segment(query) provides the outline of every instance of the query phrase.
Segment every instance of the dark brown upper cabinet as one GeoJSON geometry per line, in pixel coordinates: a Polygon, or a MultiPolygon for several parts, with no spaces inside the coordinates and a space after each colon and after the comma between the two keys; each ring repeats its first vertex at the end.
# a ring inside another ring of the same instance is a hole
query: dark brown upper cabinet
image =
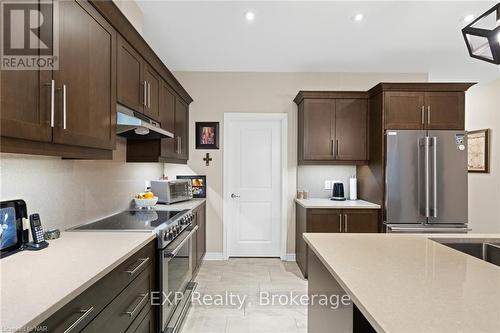
{"type": "Polygon", "coordinates": [[[368,137],[367,133],[368,117],[368,99],[337,99],[335,102],[335,123],[336,145],[336,159],[347,161],[361,161],[367,159],[367,153],[368,137]]]}
{"type": "Polygon", "coordinates": [[[111,159],[115,141],[116,107],[115,87],[116,31],[88,1],[62,1],[58,3],[59,8],[57,20],[59,24],[58,34],[53,36],[51,27],[44,26],[41,34],[50,34],[50,38],[59,38],[59,69],[54,71],[1,71],[1,112],[2,136],[1,151],[6,152],[61,156],[71,158],[111,159]]]}
{"type": "Polygon", "coordinates": [[[117,102],[137,112],[143,112],[143,108],[145,103],[146,89],[143,78],[144,66],[144,62],[142,58],[122,36],[118,35],[117,66],[117,102]]]}
{"type": "Polygon", "coordinates": [[[374,97],[379,93],[383,93],[384,121],[384,129],[429,129],[452,130],[463,130],[465,127],[465,91],[474,84],[470,83],[381,83],[370,90],[370,95],[374,97]]]}
{"type": "Polygon", "coordinates": [[[117,99],[119,103],[133,110],[144,114],[153,120],[160,121],[160,99],[161,79],[159,75],[133,48],[130,44],[121,37],[118,38],[118,48],[117,65],[118,69],[117,82],[117,99]]]}
{"type": "Polygon", "coordinates": [[[188,138],[189,130],[189,109],[187,104],[179,98],[176,98],[175,117],[175,147],[176,159],[181,160],[188,160],[189,150],[189,136],[188,138]]]}
{"type": "Polygon", "coordinates": [[[299,164],[364,164],[368,158],[368,101],[366,93],[337,92],[309,92],[301,91],[294,100],[298,105],[298,140],[299,164]]]}
{"type": "Polygon", "coordinates": [[[419,129],[424,128],[425,122],[425,109],[424,94],[417,92],[394,92],[386,92],[384,96],[385,102],[385,127],[388,129],[419,129]]]}
{"type": "Polygon", "coordinates": [[[146,87],[146,95],[144,109],[144,114],[149,117],[155,120],[160,121],[160,115],[159,102],[161,81],[159,76],[153,68],[146,63],[144,67],[144,79],[146,87]]]}
{"type": "Polygon", "coordinates": [[[116,118],[115,79],[116,75],[115,68],[116,51],[115,49],[116,33],[109,23],[87,2],[67,1],[60,1],[59,6],[59,32],[60,54],[59,70],[54,72],[54,78],[56,86],[55,100],[57,105],[56,120],[52,139],[56,143],[113,150],[116,136],[116,118]]]}

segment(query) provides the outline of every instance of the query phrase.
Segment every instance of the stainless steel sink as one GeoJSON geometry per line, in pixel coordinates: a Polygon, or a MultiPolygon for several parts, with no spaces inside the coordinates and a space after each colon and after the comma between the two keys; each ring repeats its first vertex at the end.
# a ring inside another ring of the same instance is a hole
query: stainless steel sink
{"type": "Polygon", "coordinates": [[[444,245],[466,254],[470,255],[495,265],[500,266],[500,243],[496,240],[493,242],[486,241],[480,242],[455,242],[442,239],[433,239],[436,241],[444,245]]]}

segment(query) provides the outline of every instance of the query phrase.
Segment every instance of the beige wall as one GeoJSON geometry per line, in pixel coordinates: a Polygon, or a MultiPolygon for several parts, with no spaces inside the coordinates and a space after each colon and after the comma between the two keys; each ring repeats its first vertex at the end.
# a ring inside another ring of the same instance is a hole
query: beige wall
{"type": "Polygon", "coordinates": [[[9,154],[0,154],[0,200],[17,199],[21,198],[26,201],[29,213],[40,212],[44,228],[59,228],[63,230],[76,225],[110,215],[128,208],[134,193],[144,191],[145,180],[158,179],[163,175],[163,163],[125,163],[125,144],[123,139],[119,138],[113,161],[93,161],[63,160],[59,158],[9,154]]]}
{"type": "Polygon", "coordinates": [[[297,179],[297,109],[293,99],[299,90],[366,90],[382,81],[427,81],[427,74],[354,73],[245,73],[205,72],[175,72],[176,77],[194,99],[190,113],[190,158],[188,168],[180,169],[175,166],[166,165],[166,173],[175,176],[176,172],[190,172],[207,175],[208,190],[207,223],[207,252],[222,253],[223,242],[222,238],[223,232],[222,216],[223,206],[222,198],[223,184],[223,156],[222,137],[224,133],[223,116],[225,112],[272,112],[288,114],[288,199],[288,253],[294,253],[295,222],[293,198],[295,194],[297,179]],[[194,149],[194,125],[195,121],[219,121],[221,125],[221,150],[210,151],[213,161],[207,168],[202,158],[207,151],[194,149]]]}
{"type": "Polygon", "coordinates": [[[132,24],[137,31],[143,36],[143,30],[144,16],[142,11],[137,4],[136,0],[112,0],[116,5],[122,12],[132,24]]]}
{"type": "Polygon", "coordinates": [[[470,226],[475,233],[481,233],[500,232],[500,80],[485,84],[480,84],[473,87],[467,92],[466,101],[466,130],[474,130],[487,128],[491,128],[490,167],[490,174],[469,173],[469,218],[470,226]]]}

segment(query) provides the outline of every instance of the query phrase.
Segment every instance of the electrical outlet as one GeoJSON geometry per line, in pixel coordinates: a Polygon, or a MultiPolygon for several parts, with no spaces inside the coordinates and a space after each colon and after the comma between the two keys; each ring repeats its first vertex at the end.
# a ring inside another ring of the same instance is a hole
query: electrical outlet
{"type": "Polygon", "coordinates": [[[324,189],[327,190],[331,190],[332,188],[332,182],[329,180],[325,180],[325,182],[324,189]]]}
{"type": "Polygon", "coordinates": [[[145,182],[145,191],[148,191],[151,186],[151,181],[147,180],[145,182]]]}

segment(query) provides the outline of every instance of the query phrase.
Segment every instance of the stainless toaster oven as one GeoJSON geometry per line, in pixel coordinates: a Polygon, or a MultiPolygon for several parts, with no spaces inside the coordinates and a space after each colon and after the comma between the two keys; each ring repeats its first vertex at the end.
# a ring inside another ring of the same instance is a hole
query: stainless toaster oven
{"type": "Polygon", "coordinates": [[[151,190],[158,198],[158,203],[170,204],[178,202],[183,201],[189,200],[193,198],[192,189],[192,185],[191,180],[187,179],[180,179],[176,180],[151,180],[151,190]]]}

